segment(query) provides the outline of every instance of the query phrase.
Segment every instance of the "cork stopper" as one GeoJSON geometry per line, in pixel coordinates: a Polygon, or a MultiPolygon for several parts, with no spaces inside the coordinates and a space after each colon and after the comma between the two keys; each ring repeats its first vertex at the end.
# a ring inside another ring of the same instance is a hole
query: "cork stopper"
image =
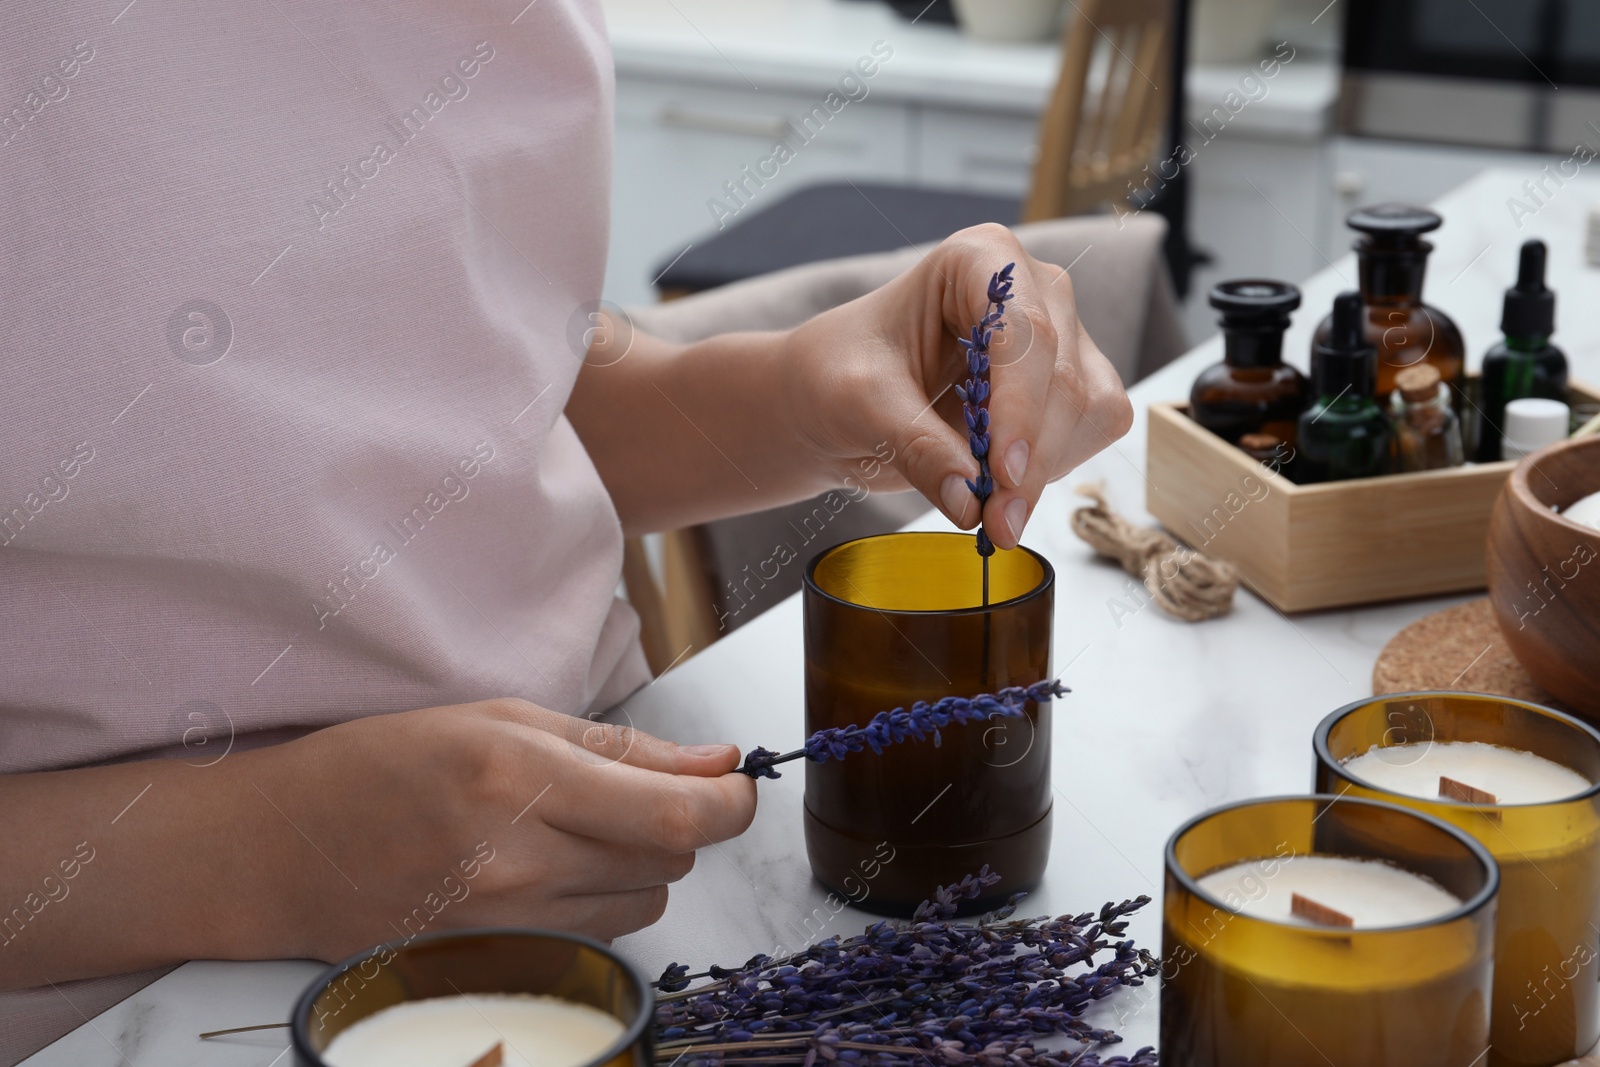
{"type": "Polygon", "coordinates": [[[1399,372],[1396,376],[1395,381],[1403,400],[1414,403],[1431,400],[1437,396],[1441,377],[1439,370],[1433,365],[1425,362],[1418,362],[1399,372]]]}
{"type": "Polygon", "coordinates": [[[1281,439],[1275,435],[1266,433],[1251,433],[1242,435],[1239,439],[1239,447],[1245,451],[1270,453],[1274,451],[1283,443],[1281,439]]]}

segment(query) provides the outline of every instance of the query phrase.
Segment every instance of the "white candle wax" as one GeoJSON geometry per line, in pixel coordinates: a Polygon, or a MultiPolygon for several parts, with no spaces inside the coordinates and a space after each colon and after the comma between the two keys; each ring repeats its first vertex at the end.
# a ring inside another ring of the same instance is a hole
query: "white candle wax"
{"type": "Polygon", "coordinates": [[[1317,926],[1291,912],[1291,895],[1298,894],[1350,917],[1356,929],[1402,926],[1430,920],[1460,907],[1461,900],[1428,879],[1383,861],[1326,855],[1294,855],[1249,861],[1215,871],[1197,879],[1202,889],[1234,911],[1254,917],[1306,926],[1317,926]]]}
{"type": "Polygon", "coordinates": [[[1445,777],[1494,795],[1497,804],[1529,804],[1556,801],[1582,793],[1593,785],[1589,779],[1562,765],[1526,751],[1479,742],[1436,742],[1374,748],[1345,762],[1344,768],[1353,776],[1369,784],[1394,793],[1428,799],[1440,799],[1439,778],[1445,777]]]}
{"type": "Polygon", "coordinates": [[[469,994],[405,1002],[379,1011],[338,1034],[322,1054],[329,1067],[468,1067],[497,1043],[502,1043],[503,1067],[579,1067],[602,1053],[623,1034],[622,1022],[593,1007],[553,997],[524,994],[469,994]]]}
{"type": "Polygon", "coordinates": [[[1571,521],[1600,530],[1600,491],[1586,496],[1576,501],[1563,510],[1561,514],[1571,521]]]}

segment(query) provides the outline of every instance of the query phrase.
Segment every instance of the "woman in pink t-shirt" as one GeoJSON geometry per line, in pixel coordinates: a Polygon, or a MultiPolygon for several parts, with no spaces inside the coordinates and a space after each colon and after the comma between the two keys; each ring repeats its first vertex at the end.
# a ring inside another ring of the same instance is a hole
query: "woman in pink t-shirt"
{"type": "Polygon", "coordinates": [[[1015,260],[1017,296],[994,354],[994,492],[983,517],[999,548],[1013,548],[1043,487],[1127,430],[1131,412],[1113,370],[1081,329],[1063,270],[1034,261],[998,226],[959,232],[889,286],[784,333],[729,335],[686,346],[635,336],[624,358],[602,345],[587,362],[568,347],[569,324],[599,299],[608,231],[612,72],[598,1],[209,4],[37,2],[12,15],[0,43],[0,307],[5,308],[6,378],[0,418],[0,582],[6,601],[0,719],[0,991],[202,958],[337,957],[395,936],[391,925],[492,838],[494,856],[444,926],[533,923],[611,937],[655,921],[700,846],[740,834],[754,815],[755,791],[730,744],[684,747],[594,726],[583,714],[610,706],[647,679],[631,611],[615,598],[623,534],[669,529],[804,498],[836,485],[885,440],[894,448],[890,488],[916,488],[964,530],[976,525],[967,437],[930,405],[958,375],[955,339],[983,314],[988,275],[1015,260]],[[196,760],[184,740],[226,718],[239,742],[225,760],[196,760]]]}

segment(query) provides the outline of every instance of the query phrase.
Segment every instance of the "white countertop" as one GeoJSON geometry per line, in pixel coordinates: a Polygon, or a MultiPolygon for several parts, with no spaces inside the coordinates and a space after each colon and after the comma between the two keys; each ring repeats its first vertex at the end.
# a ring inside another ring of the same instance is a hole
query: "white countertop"
{"type": "MultiPolygon", "coordinates": [[[[1126,575],[1093,557],[1068,529],[1076,483],[1103,479],[1115,506],[1144,521],[1145,404],[1184,397],[1197,370],[1220,357],[1215,339],[1133,389],[1138,417],[1129,436],[1044,495],[1026,540],[1050,559],[1058,574],[1053,662],[1074,692],[1056,707],[1053,756],[1056,793],[1053,851],[1045,882],[1023,909],[1027,914],[1077,912],[1143,893],[1159,899],[1164,840],[1180,822],[1209,807],[1250,796],[1305,792],[1310,783],[1312,729],[1327,712],[1370,693],[1370,674],[1378,651],[1400,627],[1459,598],[1439,598],[1287,618],[1243,590],[1231,615],[1195,626],[1175,621],[1153,608],[1115,618],[1108,604],[1125,596],[1126,575]]],[[[1505,205],[1524,175],[1490,171],[1437,203],[1446,218],[1429,267],[1428,298],[1458,320],[1475,360],[1495,338],[1502,290],[1512,279],[1519,242],[1536,235],[1550,243],[1550,277],[1559,294],[1557,338],[1579,378],[1600,382],[1600,273],[1583,265],[1582,244],[1586,211],[1600,200],[1600,181],[1571,182],[1518,232],[1505,205]]],[[[657,926],[618,941],[623,952],[653,974],[672,961],[736,963],[780,943],[794,945],[826,894],[809,876],[800,829],[803,773],[761,783],[761,805],[754,827],[738,840],[704,851],[657,926]]],[[[270,1031],[201,1043],[199,1031],[284,1020],[295,995],[319,973],[319,963],[189,963],[27,1060],[29,1067],[281,1067],[288,1060],[283,1032],[270,1031]]],[[[728,741],[783,750],[802,740],[801,604],[792,597],[628,700],[627,710],[636,726],[684,742],[728,741]]],[[[1123,1052],[1156,1041],[1156,993],[1149,987],[1118,993],[1099,1006],[1097,1020],[1126,1034],[1123,1052]]],[[[1310,280],[1286,347],[1302,364],[1311,331],[1336,292],[1354,283],[1354,265],[1347,256],[1310,280]]],[[[1153,950],[1159,948],[1158,900],[1133,919],[1130,935],[1153,950]]],[[[850,908],[833,918],[825,933],[858,932],[871,918],[850,908]]]]}
{"type": "MultiPolygon", "coordinates": [[[[947,107],[1039,114],[1055,82],[1059,66],[1059,41],[1001,45],[972,39],[951,26],[909,21],[873,0],[603,0],[618,76],[660,77],[749,90],[826,90],[879,40],[890,43],[895,55],[873,80],[872,91],[880,97],[947,107]]],[[[1307,138],[1330,133],[1338,86],[1338,64],[1328,57],[1304,50],[1271,81],[1268,92],[1243,109],[1229,125],[1231,129],[1307,138]]],[[[1199,117],[1220,104],[1251,68],[1240,66],[1195,67],[1188,77],[1189,113],[1199,117]]]]}

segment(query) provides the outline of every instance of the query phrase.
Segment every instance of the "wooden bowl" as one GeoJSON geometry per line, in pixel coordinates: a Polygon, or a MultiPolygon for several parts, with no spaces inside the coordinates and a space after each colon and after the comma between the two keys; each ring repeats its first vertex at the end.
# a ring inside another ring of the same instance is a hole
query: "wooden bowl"
{"type": "Polygon", "coordinates": [[[1563,508],[1600,489],[1600,436],[1560,442],[1526,457],[1513,471],[1497,499],[1491,518],[1486,557],[1488,589],[1498,625],[1509,647],[1534,681],[1582,716],[1600,724],[1600,531],[1566,519],[1551,508],[1563,508]]]}

